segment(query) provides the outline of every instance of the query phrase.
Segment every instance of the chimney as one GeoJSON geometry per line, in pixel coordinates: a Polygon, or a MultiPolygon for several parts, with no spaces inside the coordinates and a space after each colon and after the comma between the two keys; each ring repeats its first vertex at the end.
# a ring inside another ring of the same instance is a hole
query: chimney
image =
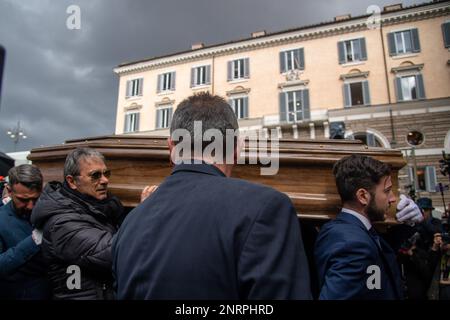
{"type": "Polygon", "coordinates": [[[266,35],[266,31],[264,30],[260,31],[252,32],[251,34],[252,38],[256,38],[259,37],[264,36],[266,35]]]}
{"type": "Polygon", "coordinates": [[[402,3],[398,3],[398,4],[389,5],[384,7],[383,10],[384,12],[388,12],[402,9],[403,7],[402,8],[402,3]]]}
{"type": "Polygon", "coordinates": [[[343,14],[345,15],[340,15],[335,17],[334,19],[336,22],[341,21],[347,20],[351,18],[351,15],[349,14],[343,14]]]}
{"type": "Polygon", "coordinates": [[[200,49],[204,47],[204,43],[198,42],[200,43],[196,43],[192,44],[191,49],[193,50],[200,49]]]}

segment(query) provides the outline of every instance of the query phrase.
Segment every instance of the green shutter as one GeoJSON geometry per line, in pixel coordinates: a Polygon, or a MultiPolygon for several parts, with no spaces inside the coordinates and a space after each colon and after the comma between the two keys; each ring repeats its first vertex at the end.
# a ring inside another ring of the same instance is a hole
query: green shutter
{"type": "Polygon", "coordinates": [[[426,166],[425,169],[425,179],[426,191],[431,192],[436,192],[437,179],[436,176],[436,171],[434,166],[426,166]]]}
{"type": "Polygon", "coordinates": [[[176,74],[176,72],[172,72],[171,75],[170,91],[171,90],[175,90],[176,74]]]}
{"type": "Polygon", "coordinates": [[[419,38],[418,29],[411,29],[412,47],[412,52],[419,52],[421,51],[419,38]]]}
{"type": "Polygon", "coordinates": [[[206,68],[206,84],[211,84],[211,65],[207,65],[206,68]]]}
{"type": "Polygon", "coordinates": [[[442,29],[444,40],[444,44],[445,48],[449,48],[450,46],[450,22],[445,22],[447,23],[442,24],[442,29]]]}
{"type": "Polygon", "coordinates": [[[126,83],[126,97],[130,97],[131,95],[131,82],[129,79],[126,83]]]}
{"type": "Polygon", "coordinates": [[[249,58],[245,58],[244,61],[244,78],[249,78],[249,58]]]}
{"type": "Polygon", "coordinates": [[[311,119],[310,108],[309,89],[305,89],[303,90],[302,91],[302,100],[303,116],[303,120],[309,120],[311,119]]]}
{"type": "Polygon", "coordinates": [[[191,68],[191,79],[190,86],[191,88],[195,86],[195,76],[196,68],[191,68]]]}
{"type": "Polygon", "coordinates": [[[361,38],[360,41],[361,56],[361,60],[367,60],[367,54],[366,43],[365,38],[361,38]]]}
{"type": "Polygon", "coordinates": [[[417,94],[417,98],[420,99],[425,99],[425,94],[424,83],[422,74],[419,74],[417,75],[416,76],[417,94]]]}
{"type": "Polygon", "coordinates": [[[286,94],[283,92],[282,91],[279,95],[279,110],[280,122],[285,122],[287,121],[286,102],[286,94]]]}
{"type": "Polygon", "coordinates": [[[248,118],[249,117],[248,114],[248,97],[244,97],[243,100],[243,104],[244,112],[243,110],[244,118],[248,118]]]}
{"type": "Polygon", "coordinates": [[[371,104],[370,97],[369,85],[367,80],[362,82],[363,94],[364,105],[369,105],[371,104]]]}
{"type": "Polygon", "coordinates": [[[280,73],[282,73],[286,72],[286,65],[285,52],[283,51],[279,53],[280,63],[280,73]]]}
{"type": "Polygon", "coordinates": [[[299,50],[298,48],[298,54],[299,64],[300,70],[304,70],[305,68],[305,59],[304,48],[300,48],[299,50]]]}
{"type": "Polygon", "coordinates": [[[352,105],[351,101],[351,97],[350,84],[346,83],[345,83],[343,87],[344,106],[346,108],[351,106],[352,105]]]}
{"type": "Polygon", "coordinates": [[[397,51],[395,41],[395,34],[393,33],[388,33],[388,44],[389,52],[390,56],[394,56],[397,55],[397,51]]]}
{"type": "Polygon", "coordinates": [[[346,63],[345,49],[344,45],[345,45],[343,41],[339,41],[341,42],[338,42],[338,52],[339,64],[343,64],[346,63]]]}
{"type": "Polygon", "coordinates": [[[395,80],[395,82],[397,101],[403,101],[403,96],[401,82],[401,78],[399,77],[398,76],[395,80]]]}
{"type": "Polygon", "coordinates": [[[227,64],[227,81],[232,81],[233,79],[232,69],[233,65],[233,61],[228,61],[227,64]]]}

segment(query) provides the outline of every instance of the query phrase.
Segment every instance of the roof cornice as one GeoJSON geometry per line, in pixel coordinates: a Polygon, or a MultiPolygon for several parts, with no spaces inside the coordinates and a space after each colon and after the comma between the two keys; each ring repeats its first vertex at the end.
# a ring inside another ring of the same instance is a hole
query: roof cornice
{"type": "MultiPolygon", "coordinates": [[[[289,31],[280,32],[253,39],[252,38],[230,43],[215,45],[211,47],[160,57],[119,66],[113,69],[116,74],[122,75],[144,71],[197,60],[210,58],[214,56],[219,56],[266,47],[275,46],[297,41],[301,41],[357,31],[368,28],[367,22],[369,15],[351,19],[351,20],[335,22],[328,24],[310,27],[289,31]]],[[[447,2],[439,2],[416,8],[418,7],[407,8],[393,12],[382,13],[380,21],[383,26],[425,19],[445,15],[450,13],[450,4],[447,2]]]]}

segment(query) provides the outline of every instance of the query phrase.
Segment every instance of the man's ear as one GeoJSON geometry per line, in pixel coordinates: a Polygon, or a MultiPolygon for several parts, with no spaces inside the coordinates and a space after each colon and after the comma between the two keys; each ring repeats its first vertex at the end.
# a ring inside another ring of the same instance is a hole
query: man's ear
{"type": "Polygon", "coordinates": [[[8,184],[6,184],[5,187],[9,195],[10,194],[12,193],[12,189],[10,185],[8,184]]]}
{"type": "Polygon", "coordinates": [[[356,198],[359,203],[363,206],[366,206],[370,203],[371,197],[370,193],[365,189],[363,188],[361,188],[356,191],[356,198]]]}
{"type": "Polygon", "coordinates": [[[73,176],[69,175],[65,177],[65,179],[69,186],[72,190],[76,190],[77,188],[76,181],[75,183],[75,178],[73,176]]]}

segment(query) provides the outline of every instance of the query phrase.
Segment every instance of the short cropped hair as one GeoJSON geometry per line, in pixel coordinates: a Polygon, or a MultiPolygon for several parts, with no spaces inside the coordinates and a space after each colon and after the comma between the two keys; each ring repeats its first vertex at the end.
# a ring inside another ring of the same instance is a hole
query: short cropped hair
{"type": "Polygon", "coordinates": [[[352,155],[343,158],[336,162],[333,168],[333,173],[335,177],[337,189],[343,203],[344,202],[356,200],[356,191],[361,188],[365,189],[372,192],[381,179],[386,176],[390,176],[391,172],[391,166],[368,156],[358,155],[352,155]]]}
{"type": "MultiPolygon", "coordinates": [[[[220,131],[224,139],[224,147],[226,144],[226,140],[227,130],[232,129],[235,133],[239,128],[237,118],[233,110],[223,97],[212,95],[208,92],[193,95],[187,98],[180,103],[173,115],[170,128],[171,137],[176,129],[184,129],[189,132],[192,144],[194,143],[195,139],[201,139],[206,130],[215,129],[220,131]],[[194,134],[194,122],[201,121],[202,127],[202,137],[196,136],[194,134]]],[[[212,142],[201,141],[202,151],[212,142]]],[[[174,141],[175,145],[178,141],[174,141]]]]}
{"type": "Polygon", "coordinates": [[[32,190],[41,191],[43,186],[43,177],[41,172],[39,168],[34,165],[26,164],[21,164],[23,165],[16,166],[10,169],[8,173],[8,178],[9,180],[8,185],[12,188],[17,184],[21,184],[28,188],[32,190]]]}
{"type": "Polygon", "coordinates": [[[101,153],[91,148],[85,147],[77,148],[69,153],[66,158],[64,168],[64,177],[67,177],[69,175],[75,177],[80,175],[80,161],[89,158],[97,158],[105,162],[105,158],[101,153]]]}

